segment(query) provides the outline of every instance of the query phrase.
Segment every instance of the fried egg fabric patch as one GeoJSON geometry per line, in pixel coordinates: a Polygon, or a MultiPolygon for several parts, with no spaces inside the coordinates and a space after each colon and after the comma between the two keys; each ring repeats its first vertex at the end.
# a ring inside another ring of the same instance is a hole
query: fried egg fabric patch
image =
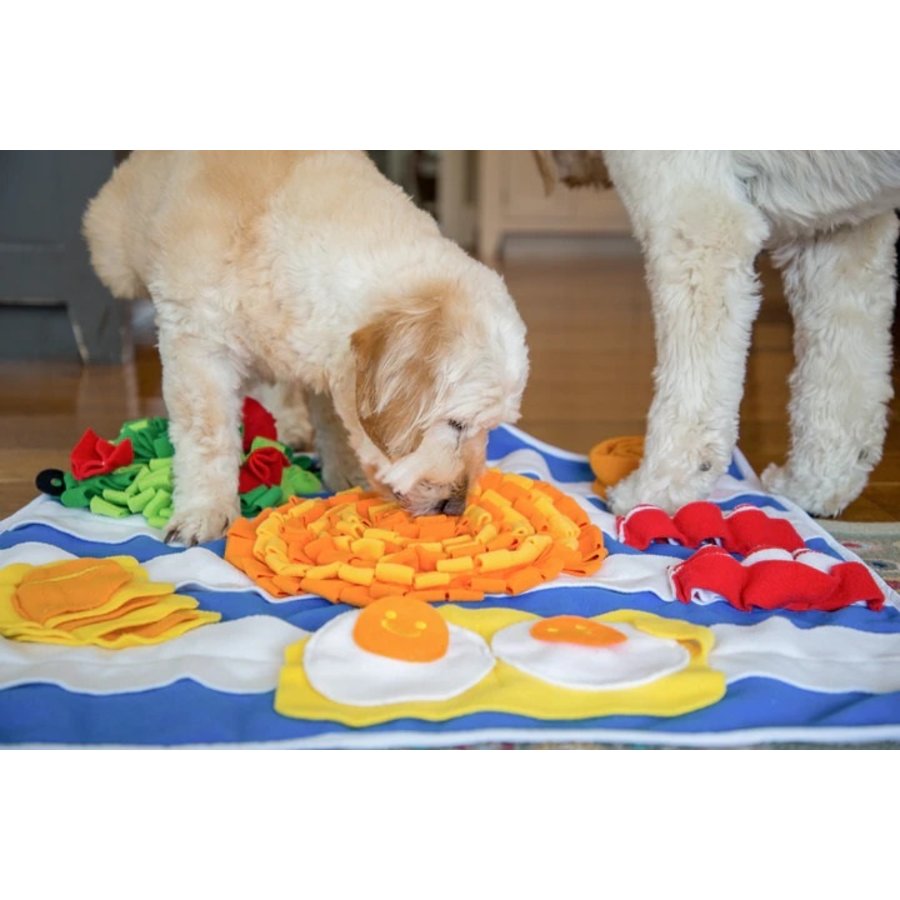
{"type": "Polygon", "coordinates": [[[387,596],[407,595],[423,601],[480,600],[488,593],[518,594],[557,578],[562,573],[585,575],[594,573],[607,555],[601,532],[578,503],[554,486],[521,475],[490,470],[483,476],[462,516],[441,515],[412,517],[395,502],[385,502],[380,496],[351,489],[324,500],[293,501],[251,520],[239,519],[230,529],[224,556],[275,598],[310,593],[360,607],[387,596]]]}
{"type": "Polygon", "coordinates": [[[486,642],[477,633],[451,624],[434,609],[420,601],[399,597],[380,600],[360,613],[338,616],[312,636],[305,651],[306,676],[315,691],[334,702],[354,706],[380,706],[406,702],[447,700],[462,693],[483,679],[493,667],[494,659],[486,642]]]}
{"type": "Polygon", "coordinates": [[[690,652],[677,640],[651,635],[629,625],[621,624],[614,629],[588,619],[580,625],[577,617],[562,616],[536,624],[523,622],[503,629],[493,636],[492,646],[496,657],[524,672],[549,683],[580,690],[622,690],[647,684],[686,668],[690,661],[690,652]],[[611,634],[590,635],[599,628],[611,634]]]}
{"type": "MultiPolygon", "coordinates": [[[[592,618],[565,616],[561,622],[510,609],[476,609],[447,605],[433,610],[448,631],[448,649],[441,658],[415,662],[403,651],[386,656],[364,648],[355,637],[372,627],[389,633],[404,613],[390,619],[391,597],[376,610],[351,611],[331,620],[311,637],[288,647],[275,698],[276,713],[295,718],[334,721],[357,728],[407,717],[437,722],[476,712],[510,713],[548,720],[572,720],[617,714],[673,717],[711,705],[725,694],[725,677],[708,664],[714,637],[709,628],[633,610],[620,610],[592,618]],[[375,612],[377,618],[364,628],[358,626],[362,617],[375,612]]],[[[414,610],[403,627],[405,641],[416,643],[414,610]]]]}
{"type": "Polygon", "coordinates": [[[163,642],[205,624],[218,621],[222,616],[218,612],[201,611],[195,598],[174,593],[174,584],[150,581],[146,571],[129,555],[101,559],[84,558],[36,565],[16,563],[0,569],[0,636],[19,641],[67,645],[92,645],[109,649],[119,649],[163,642]]]}

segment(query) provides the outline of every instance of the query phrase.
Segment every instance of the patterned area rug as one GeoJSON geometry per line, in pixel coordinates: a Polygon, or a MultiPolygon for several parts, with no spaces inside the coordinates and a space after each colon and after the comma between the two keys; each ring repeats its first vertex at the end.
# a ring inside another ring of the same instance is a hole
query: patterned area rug
{"type": "Polygon", "coordinates": [[[895,590],[900,588],[900,522],[876,523],[860,523],[825,520],[817,520],[818,524],[824,528],[844,546],[851,550],[877,572],[895,590]]]}

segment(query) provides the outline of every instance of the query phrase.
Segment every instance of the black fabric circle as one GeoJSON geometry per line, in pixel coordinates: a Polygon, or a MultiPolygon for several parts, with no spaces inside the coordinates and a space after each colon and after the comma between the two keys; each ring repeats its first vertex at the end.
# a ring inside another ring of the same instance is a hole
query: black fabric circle
{"type": "Polygon", "coordinates": [[[36,476],[35,483],[38,490],[50,496],[60,496],[66,489],[63,470],[55,469],[45,469],[36,476]]]}

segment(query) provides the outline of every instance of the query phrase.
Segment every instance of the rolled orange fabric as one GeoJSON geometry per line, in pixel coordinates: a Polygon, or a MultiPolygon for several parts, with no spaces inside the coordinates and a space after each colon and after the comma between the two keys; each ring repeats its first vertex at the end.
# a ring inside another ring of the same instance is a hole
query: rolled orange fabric
{"type": "Polygon", "coordinates": [[[266,510],[252,521],[238,519],[229,531],[224,558],[245,572],[274,597],[285,597],[310,592],[332,601],[366,606],[385,597],[406,596],[428,602],[483,600],[485,592],[519,594],[565,573],[585,576],[596,571],[606,556],[602,533],[576,501],[552,485],[512,473],[488,470],[473,490],[462,516],[433,515],[414,518],[394,503],[353,489],[326,499],[292,500],[280,507],[266,510]]]}
{"type": "Polygon", "coordinates": [[[608,439],[594,446],[589,455],[590,466],[596,477],[593,487],[594,492],[605,499],[607,489],[626,477],[640,465],[644,451],[644,436],[622,436],[608,439]]]}

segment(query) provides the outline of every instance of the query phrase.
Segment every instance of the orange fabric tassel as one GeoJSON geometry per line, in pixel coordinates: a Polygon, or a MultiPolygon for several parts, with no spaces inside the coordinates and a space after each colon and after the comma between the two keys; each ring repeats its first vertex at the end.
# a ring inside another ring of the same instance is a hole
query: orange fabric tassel
{"type": "Polygon", "coordinates": [[[607,489],[622,480],[639,466],[644,454],[644,436],[625,436],[608,439],[594,446],[589,455],[590,466],[596,477],[593,487],[596,494],[605,499],[607,489]]]}
{"type": "Polygon", "coordinates": [[[395,503],[356,490],[340,493],[324,501],[294,502],[266,511],[251,522],[239,519],[229,531],[225,557],[274,596],[291,596],[304,590],[330,600],[364,607],[386,597],[406,596],[431,602],[482,600],[486,593],[521,594],[565,572],[576,575],[594,573],[606,555],[601,532],[577,502],[552,485],[491,469],[473,490],[468,507],[461,516],[432,515],[413,518],[395,503]],[[307,577],[297,577],[297,564],[311,567],[307,577]]]}

